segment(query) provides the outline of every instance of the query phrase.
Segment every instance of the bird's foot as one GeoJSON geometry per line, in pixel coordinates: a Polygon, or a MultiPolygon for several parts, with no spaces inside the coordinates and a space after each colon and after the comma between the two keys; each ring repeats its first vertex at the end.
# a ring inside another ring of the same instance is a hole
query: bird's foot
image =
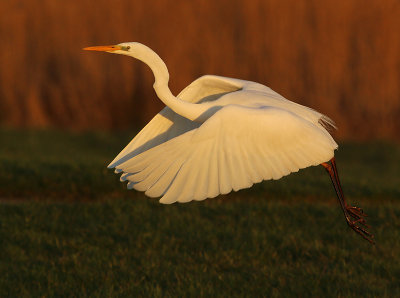
{"type": "Polygon", "coordinates": [[[357,207],[347,206],[346,209],[347,213],[358,222],[365,226],[365,227],[370,228],[370,226],[366,224],[365,216],[366,217],[367,217],[367,213],[366,215],[361,208],[357,207]]]}
{"type": "Polygon", "coordinates": [[[372,244],[374,244],[374,235],[373,235],[364,228],[370,228],[370,226],[366,224],[366,220],[365,219],[366,215],[361,208],[348,206],[346,209],[347,212],[354,220],[347,218],[347,222],[349,226],[350,227],[357,233],[361,235],[361,236],[372,244]],[[362,226],[359,225],[361,224],[362,226]]]}

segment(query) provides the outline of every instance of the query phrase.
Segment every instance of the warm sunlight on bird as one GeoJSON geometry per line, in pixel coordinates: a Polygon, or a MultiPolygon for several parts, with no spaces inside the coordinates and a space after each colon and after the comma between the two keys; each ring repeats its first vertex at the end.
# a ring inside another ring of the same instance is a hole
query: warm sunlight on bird
{"type": "Polygon", "coordinates": [[[161,197],[160,203],[188,202],[194,200],[202,200],[246,188],[264,180],[276,179],[310,166],[322,165],[329,173],[348,225],[367,240],[373,242],[373,237],[363,226],[367,226],[361,208],[347,206],[341,187],[334,157],[334,151],[338,146],[328,131],[336,126],[332,120],[313,109],[291,102],[264,85],[249,81],[210,75],[203,76],[191,83],[176,98],[168,88],[169,74],[166,65],[158,55],[145,45],[135,42],[128,42],[116,45],[89,47],[84,50],[102,51],[130,56],[147,64],[151,69],[155,78],[154,88],[159,98],[167,106],[148,123],[118,155],[107,167],[115,169],[116,173],[122,173],[120,181],[128,181],[127,187],[142,191],[149,197],[161,197]]]}

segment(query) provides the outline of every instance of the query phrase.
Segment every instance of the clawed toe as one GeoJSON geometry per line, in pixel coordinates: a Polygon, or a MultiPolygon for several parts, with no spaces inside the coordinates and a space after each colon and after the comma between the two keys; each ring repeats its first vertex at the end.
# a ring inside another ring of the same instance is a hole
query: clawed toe
{"type": "Polygon", "coordinates": [[[347,208],[346,206],[346,211],[347,211],[349,215],[356,219],[361,219],[359,218],[367,217],[367,213],[366,215],[361,208],[356,207],[352,207],[348,206],[347,208]]]}
{"type": "Polygon", "coordinates": [[[367,217],[367,214],[363,212],[363,210],[361,208],[352,206],[348,206],[347,208],[346,206],[347,211],[352,214],[358,216],[367,217]]]}
{"type": "Polygon", "coordinates": [[[349,206],[345,208],[349,215],[350,216],[355,220],[351,221],[352,220],[348,219],[348,224],[353,230],[359,234],[365,239],[371,243],[374,244],[373,238],[375,237],[371,234],[371,233],[364,229],[364,227],[366,228],[370,228],[370,226],[366,224],[366,221],[364,217],[367,215],[363,212],[361,208],[349,206]],[[359,226],[362,225],[363,227],[359,226]]]}
{"type": "Polygon", "coordinates": [[[359,223],[368,228],[370,228],[370,226],[366,224],[366,220],[363,218],[367,216],[366,215],[361,208],[355,207],[346,207],[346,210],[351,217],[355,219],[356,220],[352,223],[359,223]]]}
{"type": "Polygon", "coordinates": [[[361,235],[361,236],[372,244],[375,244],[374,240],[374,235],[369,232],[362,227],[358,226],[357,224],[359,223],[366,227],[366,228],[370,228],[370,226],[366,224],[364,219],[362,218],[360,218],[353,221],[348,221],[348,225],[356,232],[361,235]]]}
{"type": "Polygon", "coordinates": [[[367,224],[366,225],[366,220],[363,218],[359,218],[357,219],[351,223],[354,224],[358,223],[362,224],[364,227],[368,228],[371,228],[371,226],[367,224]]]}

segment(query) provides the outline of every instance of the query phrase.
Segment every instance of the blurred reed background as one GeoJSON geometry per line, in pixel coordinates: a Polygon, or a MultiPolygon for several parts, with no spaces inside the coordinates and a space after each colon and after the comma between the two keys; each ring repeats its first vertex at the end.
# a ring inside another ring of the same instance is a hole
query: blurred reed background
{"type": "Polygon", "coordinates": [[[82,47],[131,41],[138,41],[152,47],[165,61],[171,73],[170,87],[175,94],[196,78],[206,73],[257,81],[269,86],[289,99],[314,108],[332,117],[340,127],[337,136],[343,139],[400,139],[400,4],[399,0],[341,1],[332,0],[282,1],[267,0],[175,1],[169,0],[147,1],[120,0],[108,1],[71,0],[67,1],[41,0],[1,0],[0,5],[0,125],[8,127],[51,127],[71,129],[127,129],[141,126],[163,107],[152,90],[153,77],[147,66],[126,57],[82,51],[82,47]]]}

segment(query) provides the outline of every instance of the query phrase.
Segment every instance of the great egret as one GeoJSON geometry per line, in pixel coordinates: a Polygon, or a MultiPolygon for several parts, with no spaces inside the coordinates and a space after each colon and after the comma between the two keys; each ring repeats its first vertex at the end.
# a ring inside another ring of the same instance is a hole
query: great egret
{"type": "Polygon", "coordinates": [[[340,183],[333,152],[338,146],[327,130],[336,126],[331,119],[312,109],[289,101],[268,87],[254,82],[218,76],[206,75],[199,78],[186,87],[177,97],[173,96],[168,86],[169,74],[166,65],[158,55],[145,45],[135,42],[127,42],[116,45],[88,47],[83,50],[101,51],[130,56],[147,64],[151,69],[155,78],[154,88],[159,98],[167,106],[150,121],[117,156],[107,167],[115,169],[116,173],[122,173],[120,181],[128,181],[127,188],[142,191],[149,197],[161,197],[160,203],[186,202],[204,199],[250,187],[255,183],[270,179],[278,179],[300,169],[321,164],[329,174],[348,225],[365,239],[373,243],[373,236],[363,226],[367,227],[361,208],[347,206],[340,183]]]}

